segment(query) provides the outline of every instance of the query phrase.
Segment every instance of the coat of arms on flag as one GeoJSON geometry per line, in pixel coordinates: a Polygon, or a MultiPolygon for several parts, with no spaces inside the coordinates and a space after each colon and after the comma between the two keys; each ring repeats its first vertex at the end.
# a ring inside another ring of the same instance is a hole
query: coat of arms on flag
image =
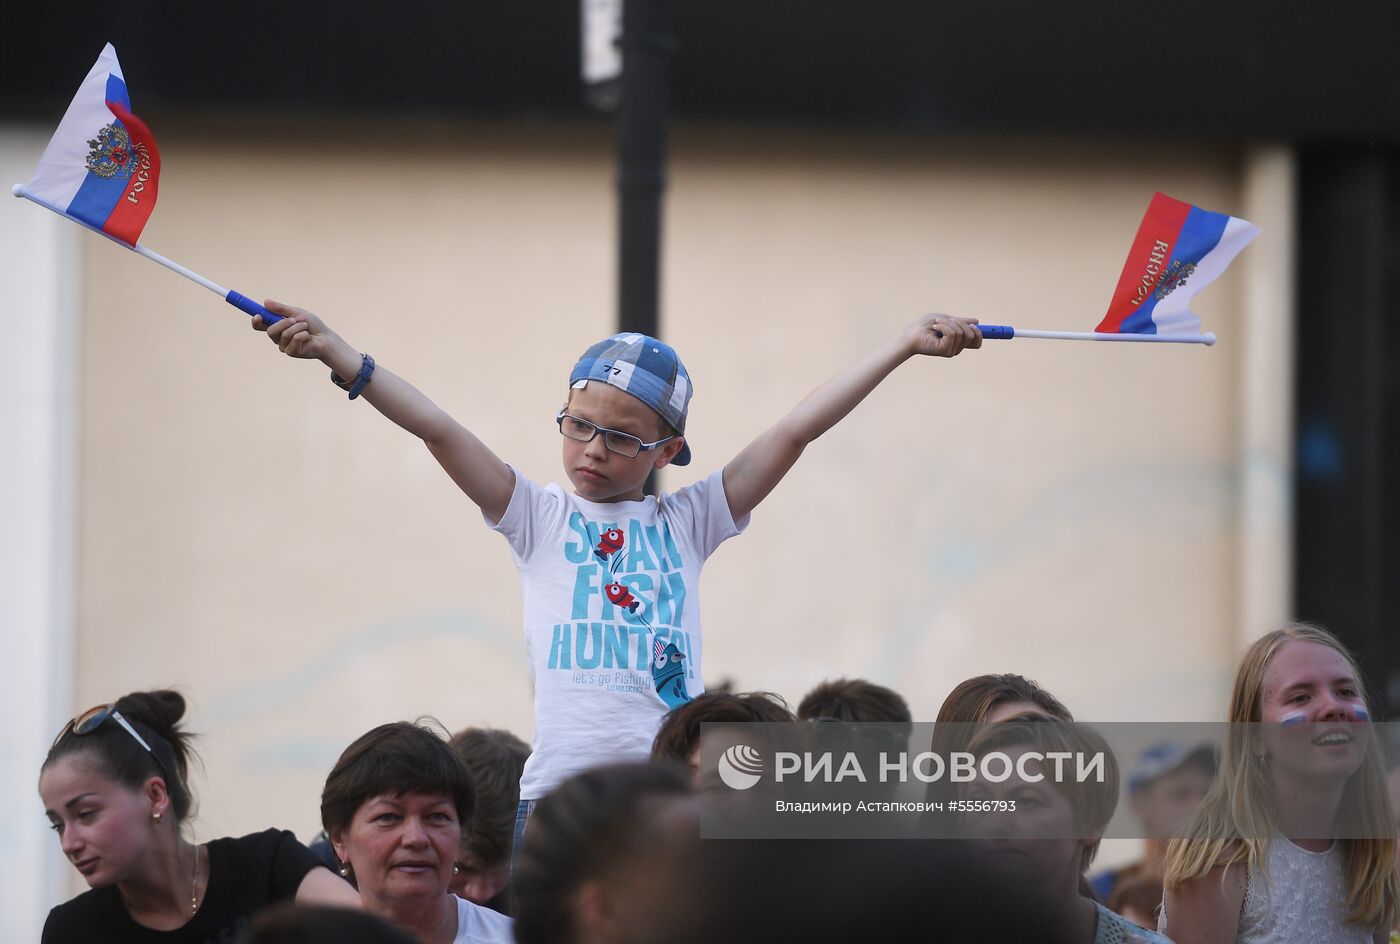
{"type": "Polygon", "coordinates": [[[132,113],[128,91],[114,48],[108,43],[81,85],[38,164],[34,176],[24,189],[27,196],[133,247],[155,207],[161,161],[155,139],[144,123],[132,113]]]}
{"type": "Polygon", "coordinates": [[[233,306],[270,324],[281,319],[252,299],[224,287],[139,244],[138,240],[156,204],[161,163],[155,139],[148,127],[132,113],[127,87],[113,46],[108,43],[85,78],[43,154],[29,183],[14,186],[11,192],[126,245],[130,249],[220,295],[233,306]]]}

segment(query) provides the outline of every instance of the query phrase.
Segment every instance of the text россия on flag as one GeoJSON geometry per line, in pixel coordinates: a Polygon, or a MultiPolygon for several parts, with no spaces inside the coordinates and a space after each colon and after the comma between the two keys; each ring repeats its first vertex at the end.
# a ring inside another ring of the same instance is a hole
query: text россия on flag
{"type": "Polygon", "coordinates": [[[155,139],[145,124],[132,114],[128,92],[113,46],[108,43],[81,85],[25,188],[28,194],[76,220],[134,247],[156,203],[160,161],[155,139]]]}
{"type": "Polygon", "coordinates": [[[1174,335],[1197,334],[1201,329],[1201,321],[1190,309],[1191,298],[1224,271],[1235,256],[1259,234],[1259,228],[1242,219],[1201,209],[1156,192],[1140,226],[1104,319],[1096,328],[1096,332],[1174,335]]]}

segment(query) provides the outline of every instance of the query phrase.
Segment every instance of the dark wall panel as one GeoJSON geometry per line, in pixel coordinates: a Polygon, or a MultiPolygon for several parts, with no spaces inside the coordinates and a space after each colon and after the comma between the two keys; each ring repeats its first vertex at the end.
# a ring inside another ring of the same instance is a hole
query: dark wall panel
{"type": "MultiPolygon", "coordinates": [[[[1400,76],[1392,49],[1400,28],[1400,5],[1388,0],[1323,5],[1307,0],[1181,0],[1168,6],[1103,0],[1051,5],[1002,0],[952,4],[915,0],[760,2],[749,0],[672,1],[678,46],[674,92],[675,114],[688,119],[898,127],[950,132],[1105,132],[1155,136],[1166,146],[1179,135],[1249,138],[1400,140],[1400,76]]],[[[147,110],[181,106],[329,112],[587,116],[579,84],[579,5],[577,0],[511,0],[507,3],[343,0],[336,4],[259,0],[222,4],[130,0],[110,5],[24,4],[9,12],[0,47],[0,109],[44,116],[66,101],[105,40],[116,43],[136,97],[147,110]]]]}
{"type": "Polygon", "coordinates": [[[1400,155],[1392,151],[1326,148],[1304,152],[1300,166],[1297,398],[1296,613],[1333,629],[1348,642],[1395,709],[1400,709],[1400,506],[1394,491],[1400,483],[1400,248],[1400,155]]]}

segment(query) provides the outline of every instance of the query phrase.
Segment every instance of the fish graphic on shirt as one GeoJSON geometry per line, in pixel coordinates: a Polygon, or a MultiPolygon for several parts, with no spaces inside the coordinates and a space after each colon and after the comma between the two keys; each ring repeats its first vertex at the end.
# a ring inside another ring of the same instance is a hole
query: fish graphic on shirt
{"type": "Polygon", "coordinates": [[[659,640],[653,640],[652,676],[658,694],[668,707],[673,709],[691,700],[686,689],[685,680],[684,656],[674,643],[663,643],[659,640]]]}
{"type": "Polygon", "coordinates": [[[610,571],[615,573],[622,560],[621,552],[625,543],[624,533],[619,529],[613,528],[600,533],[599,541],[595,549],[595,555],[603,562],[608,565],[610,571]]]}
{"type": "Polygon", "coordinates": [[[636,615],[638,622],[651,629],[651,624],[640,611],[640,601],[632,595],[629,589],[620,583],[610,583],[603,588],[607,598],[613,605],[627,610],[636,615]]]}
{"type": "Polygon", "coordinates": [[[605,586],[605,592],[608,599],[613,605],[626,609],[631,612],[636,613],[640,605],[639,601],[634,597],[626,587],[618,583],[612,583],[605,586]]]}

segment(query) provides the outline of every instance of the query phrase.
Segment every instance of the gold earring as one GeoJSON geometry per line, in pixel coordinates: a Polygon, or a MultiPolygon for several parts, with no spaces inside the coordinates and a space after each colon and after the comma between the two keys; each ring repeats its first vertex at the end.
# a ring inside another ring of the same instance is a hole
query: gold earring
{"type": "Polygon", "coordinates": [[[153,812],[152,817],[153,821],[158,825],[160,824],[161,820],[161,813],[157,811],[158,812],[153,812]]]}

